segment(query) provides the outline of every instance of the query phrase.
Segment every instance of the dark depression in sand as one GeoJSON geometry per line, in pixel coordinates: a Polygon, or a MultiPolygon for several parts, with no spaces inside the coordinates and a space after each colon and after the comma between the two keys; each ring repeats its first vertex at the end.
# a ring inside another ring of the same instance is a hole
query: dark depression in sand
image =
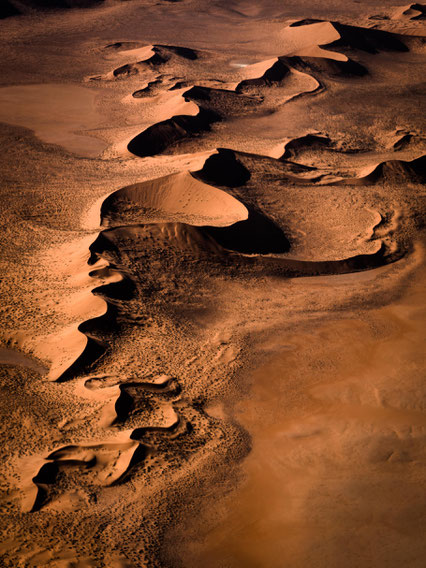
{"type": "Polygon", "coordinates": [[[53,0],[3,0],[0,7],[0,411],[1,565],[10,568],[421,568],[426,564],[425,463],[426,196],[425,59],[426,5],[395,0],[53,0]]]}

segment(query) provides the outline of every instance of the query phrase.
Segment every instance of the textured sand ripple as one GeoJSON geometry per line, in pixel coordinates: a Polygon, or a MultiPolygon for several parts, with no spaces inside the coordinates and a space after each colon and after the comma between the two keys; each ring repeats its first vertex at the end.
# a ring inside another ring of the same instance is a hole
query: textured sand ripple
{"type": "Polygon", "coordinates": [[[232,0],[225,2],[76,1],[7,0],[2,7],[4,131],[3,148],[1,293],[10,285],[1,309],[6,321],[0,376],[3,447],[0,502],[10,516],[3,541],[5,566],[186,566],[311,566],[317,568],[419,566],[421,542],[417,494],[421,483],[422,394],[420,332],[424,295],[420,280],[424,253],[425,138],[419,113],[423,74],[422,4],[374,6],[374,16],[363,3],[232,0]],[[87,137],[102,137],[103,153],[82,147],[87,137]],[[37,15],[37,8],[67,9],[37,15]]]}

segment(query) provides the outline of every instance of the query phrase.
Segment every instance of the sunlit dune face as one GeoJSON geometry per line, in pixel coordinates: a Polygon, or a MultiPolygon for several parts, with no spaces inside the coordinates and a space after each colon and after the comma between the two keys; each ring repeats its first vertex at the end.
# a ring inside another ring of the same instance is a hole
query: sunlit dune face
{"type": "Polygon", "coordinates": [[[424,563],[424,381],[426,137],[422,112],[425,6],[415,3],[402,6],[395,0],[369,2],[250,0],[131,0],[6,0],[1,3],[0,170],[0,297],[0,350],[1,504],[6,513],[1,536],[2,566],[138,568],[142,566],[200,568],[420,568],[424,563]]]}

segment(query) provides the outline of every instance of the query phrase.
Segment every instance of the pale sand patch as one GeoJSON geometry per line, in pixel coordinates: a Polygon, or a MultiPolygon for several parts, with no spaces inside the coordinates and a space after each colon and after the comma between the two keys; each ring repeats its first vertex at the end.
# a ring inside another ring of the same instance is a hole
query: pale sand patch
{"type": "Polygon", "coordinates": [[[102,126],[102,118],[94,103],[99,91],[75,85],[55,84],[31,85],[8,86],[0,88],[0,122],[26,127],[34,131],[37,137],[45,142],[59,145],[71,152],[84,157],[95,157],[100,155],[108,144],[101,140],[91,131],[102,126]]]}
{"type": "MultiPolygon", "coordinates": [[[[420,483],[426,421],[419,396],[422,382],[421,369],[424,362],[424,334],[426,315],[424,308],[424,268],[402,299],[392,304],[375,310],[364,319],[348,316],[342,319],[308,327],[305,332],[281,337],[283,347],[254,371],[251,392],[248,398],[237,403],[235,416],[251,435],[252,451],[243,463],[241,486],[202,518],[211,522],[202,544],[192,542],[184,559],[185,567],[248,566],[288,567],[397,566],[403,564],[404,546],[411,546],[413,559],[422,555],[421,532],[416,515],[420,513],[420,483]],[[376,335],[376,329],[386,330],[384,334],[376,335]]],[[[295,287],[310,285],[304,278],[294,282],[295,287]]],[[[373,278],[381,272],[374,272],[359,276],[373,278]]],[[[349,275],[352,282],[359,275],[349,275]]]]}
{"type": "MultiPolygon", "coordinates": [[[[334,42],[340,39],[340,35],[331,22],[325,21],[302,26],[288,27],[283,30],[281,35],[283,43],[283,53],[280,55],[296,55],[310,48],[317,48],[334,42]]],[[[324,56],[342,61],[342,55],[335,52],[322,50],[324,56]]]]}
{"type": "Polygon", "coordinates": [[[47,370],[42,364],[34,360],[21,352],[6,348],[0,348],[0,365],[9,365],[22,367],[26,367],[35,371],[43,375],[47,370]]]}
{"type": "Polygon", "coordinates": [[[148,59],[155,54],[153,49],[154,45],[148,45],[138,48],[120,51],[114,55],[118,57],[126,59],[126,63],[132,62],[128,60],[134,58],[134,62],[143,61],[148,59]]]}

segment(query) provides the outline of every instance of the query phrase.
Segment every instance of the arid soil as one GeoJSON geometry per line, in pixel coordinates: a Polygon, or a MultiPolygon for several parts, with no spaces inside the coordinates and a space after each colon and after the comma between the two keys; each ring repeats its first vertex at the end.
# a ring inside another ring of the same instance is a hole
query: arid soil
{"type": "Polygon", "coordinates": [[[1,523],[0,565],[7,567],[324,568],[419,568],[425,566],[425,382],[426,275],[425,200],[426,163],[425,94],[425,5],[386,0],[288,0],[75,1],[7,0],[0,9],[1,323],[0,333],[1,523]]]}

